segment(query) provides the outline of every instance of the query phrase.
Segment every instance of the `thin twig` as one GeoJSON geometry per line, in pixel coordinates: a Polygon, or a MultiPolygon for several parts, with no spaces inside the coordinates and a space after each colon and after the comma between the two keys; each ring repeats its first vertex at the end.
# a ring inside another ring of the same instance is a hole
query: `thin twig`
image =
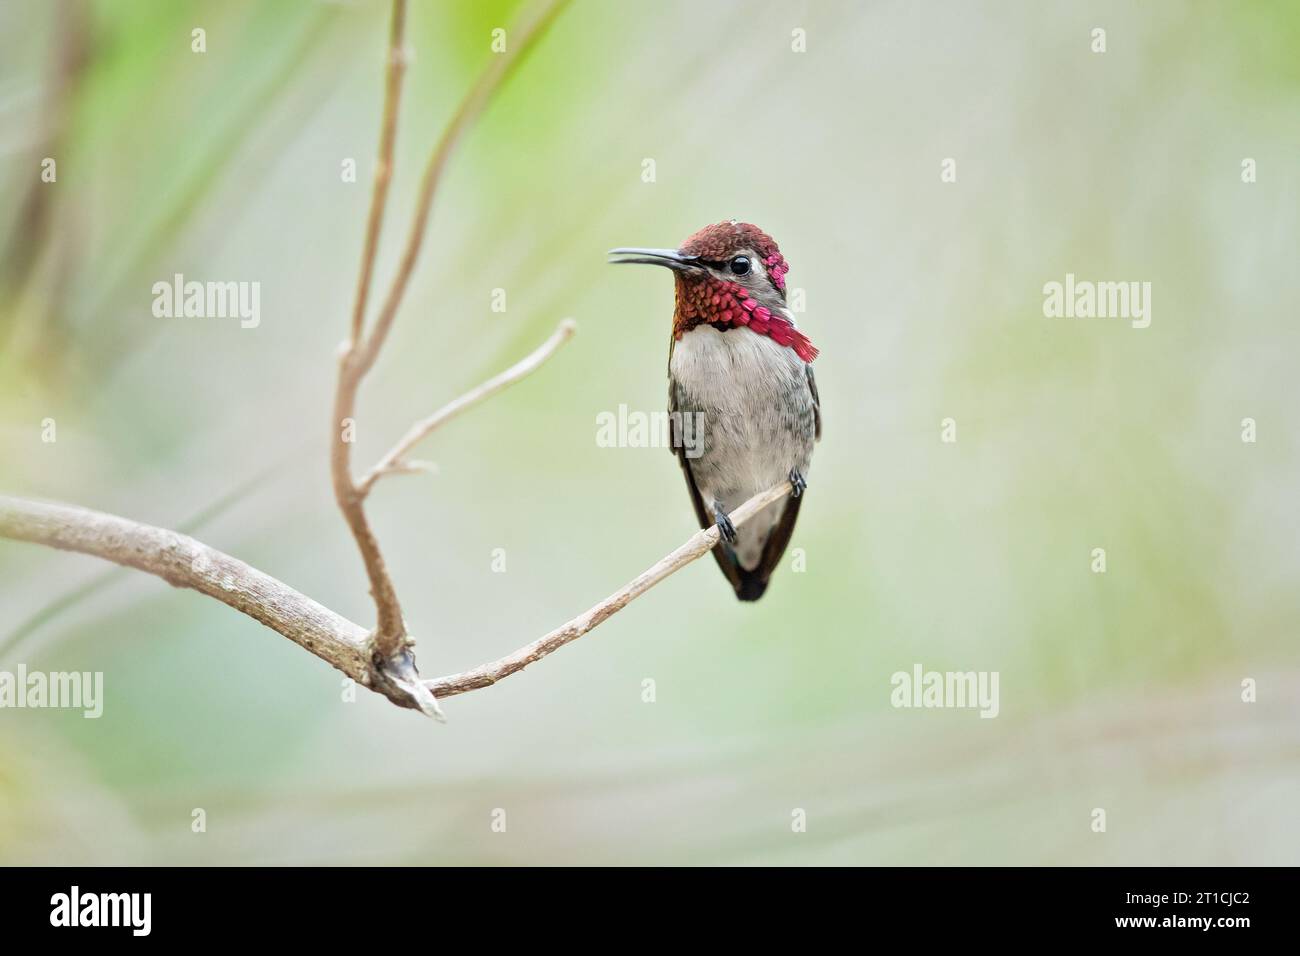
{"type": "MultiPolygon", "coordinates": [[[[504,81],[568,0],[548,0],[538,14],[507,34],[507,51],[493,56],[443,132],[423,173],[414,220],[393,282],[369,337],[363,337],[364,291],[368,289],[373,244],[378,245],[378,226],[391,168],[391,141],[396,135],[396,96],[386,101],[381,146],[381,175],[377,174],[357,302],[352,321],[352,333],[341,358],[332,425],[331,478],[336,499],[357,544],[365,566],[378,618],[373,640],[376,657],[393,673],[410,674],[409,637],[396,591],[364,509],[365,493],[354,482],[351,471],[351,443],[344,440],[345,423],[355,424],[354,412],[359,385],[374,363],[388,335],[414,269],[422,245],[436,191],[447,164],[461,140],[504,81]],[[386,147],[390,154],[387,161],[382,158],[386,147]]],[[[403,0],[395,0],[393,29],[390,36],[389,71],[390,90],[397,89],[393,71],[404,56],[400,47],[403,0]]],[[[425,703],[437,709],[431,697],[425,703]]]]}
{"type": "Polygon", "coordinates": [[[502,372],[444,406],[431,415],[415,423],[404,436],[357,484],[357,492],[364,498],[376,482],[386,474],[405,473],[415,469],[415,463],[405,461],[405,457],[417,444],[443,424],[537,370],[576,332],[576,323],[571,319],[564,319],[548,339],[532,353],[502,372]]]}
{"type": "Polygon", "coordinates": [[[569,0],[548,0],[532,18],[507,32],[507,50],[492,57],[487,68],[467,94],[437,144],[425,168],[416,205],[416,212],[394,280],[358,362],[360,374],[364,375],[373,364],[384,344],[404,295],[422,246],[436,192],[447,164],[466,133],[478,118],[491,98],[569,0]]]}
{"type": "Polygon", "coordinates": [[[355,400],[365,369],[360,361],[365,307],[393,165],[393,155],[405,54],[402,48],[406,9],[405,0],[394,0],[389,40],[387,81],[378,160],[350,337],[341,356],[331,426],[330,476],[336,500],[357,544],[366,571],[378,618],[373,639],[377,658],[386,663],[405,661],[409,641],[398,597],[351,474],[352,433],[355,429],[355,400]]]}
{"type": "Polygon", "coordinates": [[[388,191],[391,180],[402,85],[406,64],[406,54],[403,46],[406,15],[406,0],[394,0],[390,29],[389,49],[379,148],[370,208],[352,319],[350,343],[354,349],[361,340],[372,275],[382,229],[388,191]]]}
{"type": "Polygon", "coordinates": [[[407,637],[400,605],[383,557],[362,505],[362,498],[351,477],[350,468],[351,442],[343,435],[349,424],[354,424],[353,413],[359,380],[349,372],[351,356],[344,356],[334,408],[333,422],[335,431],[331,448],[331,476],[336,499],[356,542],[365,566],[378,617],[375,635],[376,650],[383,658],[390,658],[404,650],[407,637]]]}
{"type": "MultiPolygon", "coordinates": [[[[636,578],[582,614],[530,644],[500,659],[467,671],[425,682],[436,698],[447,697],[490,686],[589,632],[663,580],[702,556],[719,543],[720,531],[715,525],[698,532],[684,544],[659,561],[636,578]]],[[[733,525],[739,527],[768,505],[790,494],[792,490],[789,482],[782,483],[754,496],[730,514],[733,525]]]]}
{"type": "MultiPolygon", "coordinates": [[[[367,631],[276,579],[185,534],[78,507],[0,495],[0,536],[90,555],[152,574],[177,587],[190,588],[216,599],[270,627],[349,676],[401,706],[431,712],[425,699],[450,696],[490,686],[589,632],[657,584],[708,552],[720,539],[716,526],[697,532],[688,541],[597,605],[536,641],[503,658],[458,674],[420,683],[409,673],[373,669],[367,631]]],[[[790,483],[784,482],[747,500],[729,516],[736,527],[742,526],[763,508],[791,493],[790,483]]]]}

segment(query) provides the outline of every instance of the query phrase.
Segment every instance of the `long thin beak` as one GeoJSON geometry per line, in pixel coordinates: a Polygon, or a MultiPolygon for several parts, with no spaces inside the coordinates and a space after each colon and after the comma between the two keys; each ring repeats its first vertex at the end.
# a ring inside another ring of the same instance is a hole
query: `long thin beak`
{"type": "Polygon", "coordinates": [[[650,264],[664,266],[677,271],[683,271],[694,267],[698,261],[697,256],[685,256],[673,249],[635,248],[617,248],[609,251],[608,256],[615,257],[608,260],[609,264],[650,264]]]}

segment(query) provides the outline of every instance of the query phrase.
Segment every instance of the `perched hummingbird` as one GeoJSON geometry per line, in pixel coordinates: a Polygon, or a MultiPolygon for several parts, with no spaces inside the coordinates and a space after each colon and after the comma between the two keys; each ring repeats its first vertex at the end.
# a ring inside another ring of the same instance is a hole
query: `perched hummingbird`
{"type": "Polygon", "coordinates": [[[818,353],[786,305],[785,278],[789,268],[775,241],[756,226],[732,220],[705,227],[675,249],[622,248],[611,250],[611,262],[654,264],[673,271],[676,296],[668,363],[670,419],[673,451],[679,458],[701,528],[717,523],[722,537],[712,552],[740,601],[760,599],[791,538],[806,482],[813,446],[821,433],[819,400],[811,363],[818,353]],[[728,511],[787,477],[793,486],[793,497],[772,503],[737,531],[728,516],[728,511]],[[689,442],[683,433],[693,421],[702,423],[701,433],[689,442]]]}

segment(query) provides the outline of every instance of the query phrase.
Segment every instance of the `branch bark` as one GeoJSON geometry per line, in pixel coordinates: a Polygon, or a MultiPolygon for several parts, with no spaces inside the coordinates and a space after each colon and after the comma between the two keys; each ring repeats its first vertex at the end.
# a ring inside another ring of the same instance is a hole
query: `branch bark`
{"type": "MultiPolygon", "coordinates": [[[[375,655],[404,671],[414,667],[407,650],[408,638],[400,603],[377,540],[371,528],[351,472],[352,439],[355,432],[355,406],[357,393],[366,369],[360,362],[365,309],[380,236],[392,168],[405,55],[402,49],[406,11],[406,0],[394,0],[389,40],[386,87],[378,158],[350,335],[341,356],[333,410],[330,473],[336,500],[361,554],[376,607],[377,623],[373,638],[375,655]]],[[[433,702],[434,716],[442,716],[433,702]]]]}
{"type": "Polygon", "coordinates": [[[0,536],[90,555],[150,573],[175,586],[189,588],[216,599],[270,627],[365,686],[374,685],[367,647],[368,631],[264,573],[187,535],[109,514],[71,506],[0,496],[0,536]]]}
{"type": "MultiPolygon", "coordinates": [[[[0,496],[0,536],[90,555],[154,575],[177,587],[192,589],[226,604],[285,636],[345,674],[401,706],[430,712],[424,697],[442,698],[488,687],[589,632],[656,585],[708,552],[720,539],[716,525],[700,531],[646,571],[585,612],[510,655],[457,674],[417,683],[412,674],[395,674],[375,663],[367,630],[252,566],[186,535],[103,512],[15,497],[0,496]]],[[[754,496],[729,515],[738,528],[769,504],[791,493],[790,482],[784,482],[754,496]]]]}
{"type": "Polygon", "coordinates": [[[351,347],[355,348],[361,338],[372,275],[382,228],[388,191],[391,180],[402,84],[406,63],[406,55],[403,46],[406,15],[406,0],[394,0],[391,18],[388,59],[378,158],[351,326],[351,347]]]}

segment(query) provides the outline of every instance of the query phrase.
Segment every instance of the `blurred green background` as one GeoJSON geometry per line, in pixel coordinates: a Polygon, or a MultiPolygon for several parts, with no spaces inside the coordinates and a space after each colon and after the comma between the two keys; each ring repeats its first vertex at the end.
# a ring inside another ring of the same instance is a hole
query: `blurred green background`
{"type": "MultiPolygon", "coordinates": [[[[382,483],[369,506],[429,677],[502,656],[588,607],[686,539],[695,525],[677,464],[663,449],[597,447],[600,411],[662,409],[672,290],[665,274],[604,266],[612,245],[674,246],[701,225],[733,217],[758,223],[780,242],[805,299],[826,423],[796,535],[808,569],[782,568],[761,603],[740,606],[709,559],[685,569],[585,638],[495,687],[449,700],[444,728],[367,693],[344,703],[338,674],[284,639],[216,602],[93,559],[0,540],[0,668],[104,671],[105,714],[0,710],[0,863],[708,863],[1300,863],[1300,440],[1297,436],[1300,3],[607,3],[578,0],[561,15],[466,140],[441,189],[420,265],[386,352],[362,391],[356,463],[362,469],[421,416],[529,351],[568,315],[580,333],[546,368],[420,446],[441,472],[382,483]],[[890,674],[924,668],[1000,672],[1001,716],[891,708],[890,674]],[[1152,282],[1152,324],[1044,318],[1041,287],[1065,277],[1152,282]],[[1089,570],[1094,547],[1107,549],[1107,574],[1089,570]],[[1258,703],[1241,702],[1243,679],[1258,681],[1258,703]],[[946,417],[957,420],[958,442],[939,441],[946,417]],[[957,159],[957,183],[939,180],[946,157],[957,159]],[[207,833],[191,832],[192,809],[207,811],[207,833]],[[1091,52],[1093,28],[1106,29],[1107,53],[1091,52]],[[1258,442],[1240,440],[1245,417],[1257,420],[1258,442]]],[[[374,164],[388,11],[386,3],[8,0],[0,20],[0,488],[190,530],[361,623],[373,621],[362,567],[330,492],[326,462],[336,349],[346,330],[374,164]],[[179,271],[192,279],[260,281],[262,323],[153,317],[151,285],[179,271]],[[39,182],[42,157],[57,157],[58,183],[39,182]],[[190,52],[193,28],[206,29],[207,53],[190,52]]],[[[518,4],[414,2],[396,171],[376,290],[392,275],[426,155],[518,4]]]]}

